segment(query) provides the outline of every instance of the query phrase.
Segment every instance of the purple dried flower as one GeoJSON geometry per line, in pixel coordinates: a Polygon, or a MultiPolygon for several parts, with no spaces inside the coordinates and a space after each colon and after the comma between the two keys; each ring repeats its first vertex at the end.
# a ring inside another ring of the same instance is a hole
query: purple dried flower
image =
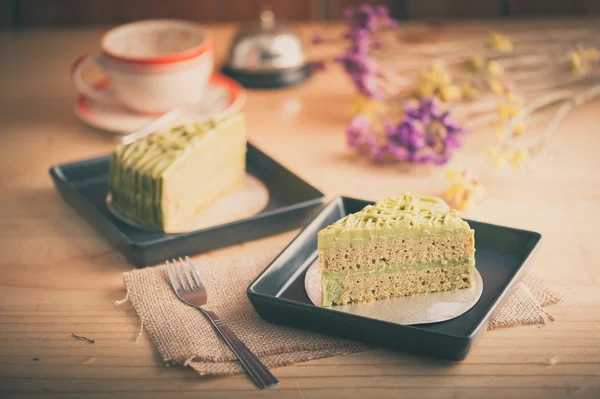
{"type": "Polygon", "coordinates": [[[348,145],[369,158],[375,162],[380,162],[385,160],[387,156],[387,151],[385,146],[380,145],[376,134],[370,131],[370,122],[368,118],[362,115],[358,115],[353,118],[347,127],[346,134],[348,145]]]}
{"type": "Polygon", "coordinates": [[[411,118],[415,120],[419,120],[423,123],[428,123],[430,118],[433,116],[437,116],[437,107],[432,99],[425,98],[420,101],[419,106],[415,107],[409,106],[405,107],[405,114],[411,118]]]}
{"type": "Polygon", "coordinates": [[[443,141],[446,148],[452,149],[456,149],[461,148],[462,144],[458,136],[454,134],[447,134],[443,141]]]}
{"type": "Polygon", "coordinates": [[[383,47],[383,42],[373,36],[379,31],[389,28],[393,19],[389,17],[389,13],[386,7],[366,4],[362,6],[344,9],[344,16],[349,30],[343,36],[351,41],[351,47],[335,59],[342,64],[345,71],[349,74],[357,89],[362,95],[371,98],[381,99],[385,97],[385,92],[379,88],[380,73],[378,63],[370,54],[371,48],[379,48],[383,47]]]}
{"type": "Polygon", "coordinates": [[[359,6],[355,11],[351,23],[355,26],[365,29],[371,32],[373,32],[377,29],[379,20],[377,13],[376,15],[374,8],[370,5],[366,4],[359,6]]]}
{"type": "Polygon", "coordinates": [[[377,40],[373,40],[373,48],[378,49],[379,49],[383,48],[384,44],[382,40],[376,39],[377,40]]]}
{"type": "Polygon", "coordinates": [[[387,149],[388,153],[392,156],[391,157],[399,161],[407,161],[409,158],[410,154],[408,150],[406,148],[389,143],[388,142],[387,149]]]}
{"type": "Polygon", "coordinates": [[[352,51],[363,54],[366,57],[368,57],[369,48],[372,42],[372,35],[367,30],[363,29],[359,29],[352,33],[353,39],[353,44],[352,51]]]}
{"type": "Polygon", "coordinates": [[[356,29],[364,29],[370,32],[376,32],[380,30],[393,28],[397,26],[397,21],[389,16],[389,11],[386,7],[381,5],[377,6],[373,6],[368,4],[365,4],[355,8],[348,8],[344,10],[344,18],[351,30],[356,29]]]}
{"type": "Polygon", "coordinates": [[[311,41],[313,45],[317,45],[323,43],[324,41],[323,37],[319,34],[314,34],[311,39],[311,41]]]}
{"type": "Polygon", "coordinates": [[[428,99],[420,102],[417,107],[406,107],[407,112],[396,126],[387,120],[385,127],[385,144],[378,146],[376,138],[369,132],[370,124],[365,116],[356,116],[349,126],[348,133],[360,130],[360,141],[354,137],[353,143],[359,143],[352,148],[358,148],[372,159],[376,161],[389,158],[399,161],[406,161],[412,163],[424,163],[445,164],[450,158],[453,151],[461,146],[460,138],[466,131],[452,120],[448,112],[442,112],[435,101],[428,99]]]}
{"type": "Polygon", "coordinates": [[[348,22],[350,22],[354,16],[354,11],[355,11],[353,7],[348,7],[344,9],[343,13],[344,19],[348,22]]]}
{"type": "Polygon", "coordinates": [[[359,148],[363,144],[364,140],[364,136],[368,134],[370,125],[368,118],[362,115],[358,115],[352,119],[348,125],[346,131],[346,136],[348,145],[353,148],[359,148]]]}
{"type": "Polygon", "coordinates": [[[465,129],[460,126],[455,122],[451,121],[448,121],[442,122],[442,120],[438,120],[442,123],[443,123],[448,132],[451,133],[455,134],[462,135],[466,133],[465,129]]]}
{"type": "Polygon", "coordinates": [[[385,27],[388,29],[394,29],[398,27],[399,25],[399,21],[395,19],[392,18],[388,18],[386,21],[385,27]]]}
{"type": "Polygon", "coordinates": [[[361,53],[349,50],[336,58],[336,61],[340,62],[343,66],[345,71],[350,75],[354,75],[358,74],[363,75],[374,75],[378,74],[378,66],[376,62],[372,59],[368,57],[361,53]]]}
{"type": "Polygon", "coordinates": [[[382,5],[378,5],[374,7],[374,13],[378,16],[384,18],[388,18],[389,16],[389,11],[387,7],[382,5]]]}
{"type": "Polygon", "coordinates": [[[445,153],[439,154],[433,161],[434,164],[438,165],[442,165],[448,162],[450,158],[450,153],[449,155],[446,151],[445,153]]]}
{"type": "Polygon", "coordinates": [[[418,151],[411,153],[411,162],[420,164],[432,162],[435,158],[435,153],[429,148],[423,148],[418,151]]]}
{"type": "Polygon", "coordinates": [[[311,72],[317,72],[326,70],[326,65],[324,61],[313,61],[308,63],[308,67],[311,72]]]}
{"type": "Polygon", "coordinates": [[[372,75],[356,74],[351,76],[354,83],[359,92],[364,96],[368,98],[377,99],[381,99],[385,98],[385,92],[379,88],[376,76],[372,75]]]}
{"type": "Polygon", "coordinates": [[[369,157],[372,161],[377,163],[382,162],[387,158],[387,155],[386,148],[382,146],[375,144],[375,145],[371,146],[369,152],[369,157]]]}

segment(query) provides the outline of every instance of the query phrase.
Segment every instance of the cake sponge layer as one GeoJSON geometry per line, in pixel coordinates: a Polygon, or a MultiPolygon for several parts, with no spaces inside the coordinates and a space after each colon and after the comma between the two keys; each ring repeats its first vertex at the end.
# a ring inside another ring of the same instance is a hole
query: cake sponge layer
{"type": "Polygon", "coordinates": [[[413,268],[412,270],[387,273],[372,273],[358,276],[351,274],[342,277],[323,274],[322,279],[322,302],[323,306],[340,305],[353,302],[357,303],[425,293],[469,288],[472,284],[472,275],[474,267],[473,259],[452,266],[419,268],[413,268]]]}
{"type": "Polygon", "coordinates": [[[321,273],[345,271],[356,271],[378,269],[396,265],[413,264],[419,262],[444,262],[457,259],[468,259],[472,257],[474,250],[474,243],[473,230],[466,232],[416,236],[408,236],[396,239],[381,239],[368,243],[358,242],[335,248],[323,249],[319,250],[319,269],[321,273]]]}
{"type": "Polygon", "coordinates": [[[193,217],[211,205],[220,198],[243,184],[245,177],[245,172],[246,160],[245,153],[241,153],[232,160],[209,176],[203,177],[202,181],[198,182],[191,180],[192,184],[188,184],[188,190],[180,198],[173,201],[164,201],[163,206],[164,219],[163,231],[167,233],[177,232],[181,231],[181,226],[186,224],[189,218],[193,217]]]}

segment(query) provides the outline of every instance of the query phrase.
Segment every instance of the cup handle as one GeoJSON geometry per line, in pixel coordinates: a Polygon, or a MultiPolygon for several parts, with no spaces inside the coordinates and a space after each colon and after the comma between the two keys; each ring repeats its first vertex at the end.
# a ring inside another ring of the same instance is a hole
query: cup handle
{"type": "Polygon", "coordinates": [[[103,67],[100,57],[97,57],[85,55],[80,55],[73,63],[71,69],[71,75],[72,81],[77,91],[85,96],[94,100],[106,103],[119,103],[113,91],[100,91],[88,85],[83,79],[81,75],[83,70],[90,64],[96,64],[103,67]]]}

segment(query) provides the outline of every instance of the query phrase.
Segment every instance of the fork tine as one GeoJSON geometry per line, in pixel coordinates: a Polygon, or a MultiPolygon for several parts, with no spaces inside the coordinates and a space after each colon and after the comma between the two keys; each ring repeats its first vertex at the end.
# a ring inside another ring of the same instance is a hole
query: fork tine
{"type": "Polygon", "coordinates": [[[199,274],[195,265],[189,257],[190,256],[186,256],[186,259],[190,265],[190,268],[196,282],[199,288],[205,290],[205,288],[202,280],[199,274]]]}
{"type": "Polygon", "coordinates": [[[181,270],[182,265],[179,264],[176,259],[173,259],[172,261],[174,265],[174,269],[176,270],[179,277],[179,280],[178,280],[183,290],[188,290],[188,287],[186,283],[185,278],[181,270]]]}
{"type": "Polygon", "coordinates": [[[185,274],[187,278],[187,282],[188,282],[191,289],[193,290],[197,286],[191,276],[190,273],[189,269],[185,264],[182,258],[180,256],[179,258],[179,262],[180,260],[181,267],[184,271],[184,275],[185,274]]]}
{"type": "Polygon", "coordinates": [[[171,284],[174,290],[177,291],[179,290],[179,284],[177,278],[174,273],[172,269],[172,267],[168,260],[167,262],[166,260],[166,267],[169,277],[171,284]]]}

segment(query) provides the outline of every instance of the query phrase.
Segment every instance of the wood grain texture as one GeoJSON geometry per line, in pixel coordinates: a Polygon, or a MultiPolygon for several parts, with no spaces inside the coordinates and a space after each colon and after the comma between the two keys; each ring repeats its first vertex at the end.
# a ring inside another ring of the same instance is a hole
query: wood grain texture
{"type": "MultiPolygon", "coordinates": [[[[71,113],[75,94],[67,77],[71,61],[82,51],[95,52],[102,29],[73,29],[0,35],[0,47],[12,56],[0,63],[0,127],[3,143],[0,147],[0,358],[0,398],[155,398],[178,397],[207,398],[422,398],[553,399],[600,398],[600,227],[596,220],[600,210],[600,137],[597,133],[599,100],[578,108],[564,122],[534,172],[499,172],[484,166],[485,150],[495,137],[490,129],[470,133],[456,161],[477,172],[487,188],[485,200],[465,217],[542,232],[544,241],[533,263],[533,271],[566,297],[564,302],[548,309],[557,320],[541,328],[534,326],[515,327],[487,332],[465,361],[456,363],[379,350],[309,362],[272,370],[282,383],[277,388],[259,393],[245,376],[226,378],[203,378],[183,367],[165,367],[145,334],[135,343],[140,327],[133,309],[127,304],[116,307],[113,302],[126,296],[120,274],[130,269],[125,259],[56,194],[47,172],[49,165],[102,155],[114,148],[113,136],[86,127],[71,113]],[[71,332],[96,340],[94,345],[71,338],[71,332]]],[[[278,91],[249,91],[246,111],[250,138],[257,146],[331,196],[339,194],[375,199],[405,191],[440,196],[447,184],[440,169],[420,168],[404,171],[391,167],[377,167],[357,160],[346,147],[343,133],[353,92],[345,77],[334,67],[300,86],[278,91]]],[[[443,26],[447,37],[482,35],[490,28],[508,30],[525,26],[572,26],[580,21],[543,21],[506,25],[494,23],[443,26]]],[[[218,251],[224,254],[283,249],[296,232],[292,232],[218,251]]],[[[234,26],[210,26],[220,55],[233,34],[234,26]]],[[[303,26],[303,35],[331,26],[303,26]]]]}
{"type": "Polygon", "coordinates": [[[343,12],[346,7],[355,7],[364,4],[381,5],[385,6],[389,9],[390,15],[398,19],[408,19],[407,6],[409,0],[334,0],[326,0],[325,2],[328,8],[328,19],[333,20],[343,20],[343,12]]]}
{"type": "Polygon", "coordinates": [[[201,21],[214,21],[219,19],[219,2],[215,0],[181,0],[173,1],[151,0],[138,1],[124,0],[56,0],[52,1],[36,0],[20,0],[20,26],[77,25],[102,24],[118,24],[140,19],[161,18],[186,18],[201,21]]]}
{"type": "Polygon", "coordinates": [[[268,2],[263,0],[246,0],[244,1],[221,1],[221,10],[220,19],[215,20],[219,22],[227,22],[250,21],[257,20],[261,7],[268,5],[279,19],[298,21],[309,21],[315,18],[316,8],[316,0],[306,0],[302,1],[292,0],[281,0],[268,2]]]}
{"type": "Polygon", "coordinates": [[[469,0],[430,0],[426,1],[420,0],[409,0],[408,5],[408,12],[411,20],[434,19],[443,19],[488,18],[500,16],[500,0],[473,1],[469,0]]]}
{"type": "Polygon", "coordinates": [[[558,16],[581,15],[598,15],[600,12],[600,2],[596,0],[508,0],[508,11],[510,16],[558,16]]]}
{"type": "MultiPolygon", "coordinates": [[[[43,0],[19,0],[20,6],[20,25],[25,26],[80,25],[99,24],[118,24],[142,19],[159,18],[181,18],[204,22],[248,21],[257,19],[259,11],[262,5],[267,3],[261,0],[246,0],[242,1],[228,0],[175,0],[171,1],[157,0],[55,0],[51,1],[43,0]]],[[[272,3],[272,8],[278,18],[293,20],[313,20],[315,0],[298,1],[292,0],[279,0],[272,3]]]]}

